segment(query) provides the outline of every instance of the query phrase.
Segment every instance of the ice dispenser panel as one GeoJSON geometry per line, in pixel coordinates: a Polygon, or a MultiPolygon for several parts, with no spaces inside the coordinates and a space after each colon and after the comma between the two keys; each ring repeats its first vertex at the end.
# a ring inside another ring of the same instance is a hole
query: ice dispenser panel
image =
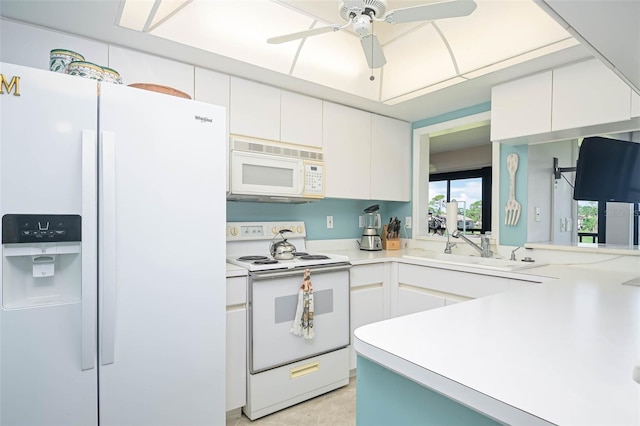
{"type": "Polygon", "coordinates": [[[2,282],[3,308],[8,309],[77,302],[81,300],[81,217],[77,215],[51,215],[7,214],[2,217],[2,237],[3,257],[2,282]]]}

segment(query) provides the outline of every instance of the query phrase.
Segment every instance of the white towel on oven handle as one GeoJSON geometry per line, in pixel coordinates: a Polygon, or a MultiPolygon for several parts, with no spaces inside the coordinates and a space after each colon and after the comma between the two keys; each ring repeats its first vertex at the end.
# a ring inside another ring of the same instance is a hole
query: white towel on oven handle
{"type": "Polygon", "coordinates": [[[312,339],[314,336],[314,328],[313,323],[314,309],[313,290],[310,278],[310,270],[306,269],[304,273],[303,281],[299,289],[298,298],[298,302],[294,319],[290,332],[297,336],[302,336],[306,339],[312,339]]]}

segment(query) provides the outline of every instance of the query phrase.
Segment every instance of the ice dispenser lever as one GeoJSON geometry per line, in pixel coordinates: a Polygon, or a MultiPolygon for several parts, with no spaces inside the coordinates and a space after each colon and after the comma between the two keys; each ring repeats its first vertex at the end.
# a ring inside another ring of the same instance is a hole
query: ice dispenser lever
{"type": "Polygon", "coordinates": [[[33,278],[40,278],[53,276],[55,272],[55,256],[33,256],[33,278]]]}

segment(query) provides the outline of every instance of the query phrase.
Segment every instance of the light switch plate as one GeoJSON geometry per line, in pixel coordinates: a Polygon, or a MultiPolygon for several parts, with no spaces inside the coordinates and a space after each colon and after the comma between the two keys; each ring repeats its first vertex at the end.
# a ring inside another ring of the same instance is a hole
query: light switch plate
{"type": "Polygon", "coordinates": [[[334,224],[333,217],[334,216],[327,216],[327,229],[332,229],[334,224]]]}

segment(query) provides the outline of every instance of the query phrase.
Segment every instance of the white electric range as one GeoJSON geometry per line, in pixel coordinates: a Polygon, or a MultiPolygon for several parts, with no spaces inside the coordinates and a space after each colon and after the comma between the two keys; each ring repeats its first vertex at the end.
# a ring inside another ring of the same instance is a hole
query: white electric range
{"type": "Polygon", "coordinates": [[[349,260],[346,256],[306,252],[306,230],[304,222],[227,222],[227,262],[248,269],[247,308],[248,344],[247,404],[243,409],[244,413],[253,420],[346,385],[349,381],[349,356],[348,347],[350,343],[349,304],[349,260]],[[313,289],[314,305],[313,325],[314,337],[310,339],[294,335],[291,331],[299,299],[299,291],[305,270],[309,270],[313,289]],[[282,241],[282,235],[295,246],[297,256],[290,260],[274,260],[269,251],[272,241],[282,241]],[[283,228],[292,231],[281,234],[283,228]]]}

